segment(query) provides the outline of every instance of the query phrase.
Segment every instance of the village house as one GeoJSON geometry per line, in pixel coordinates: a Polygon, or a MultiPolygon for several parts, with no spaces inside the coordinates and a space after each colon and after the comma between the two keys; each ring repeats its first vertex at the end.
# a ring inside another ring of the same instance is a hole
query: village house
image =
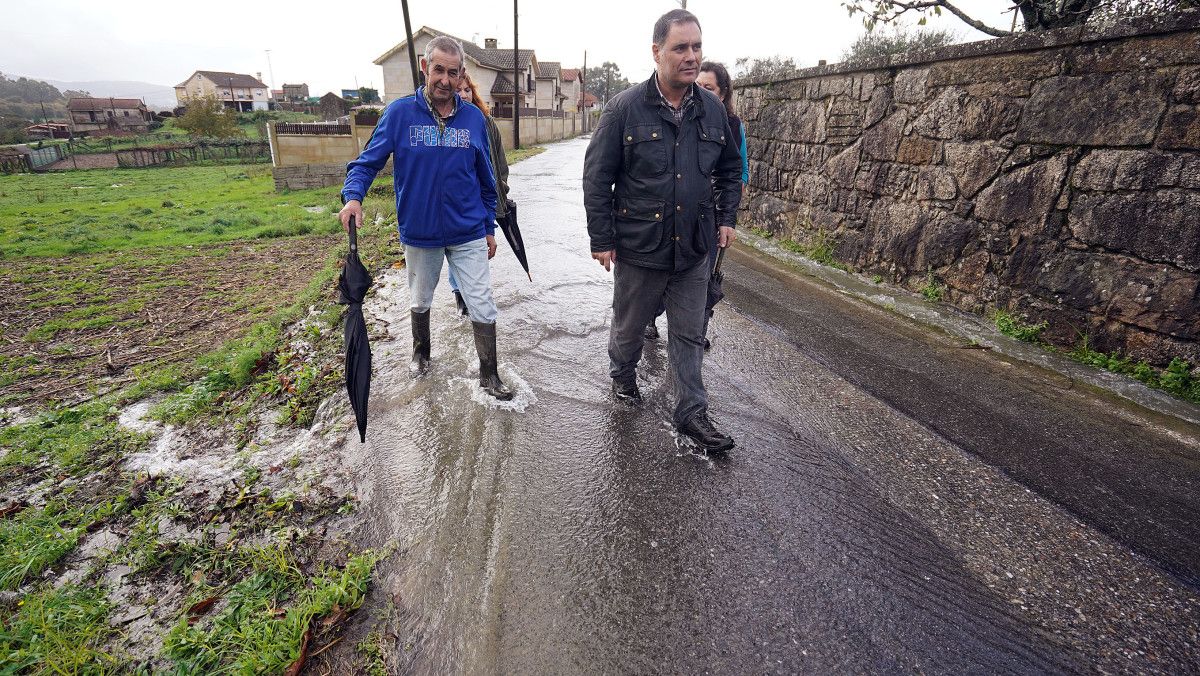
{"type": "Polygon", "coordinates": [[[183,82],[174,87],[179,105],[186,107],[188,99],[211,96],[222,102],[225,107],[241,112],[269,109],[269,95],[268,86],[261,81],[261,72],[254,76],[229,72],[207,71],[197,71],[183,82]]]}
{"type": "Polygon", "coordinates": [[[538,74],[536,78],[535,107],[542,111],[548,111],[563,112],[563,102],[566,98],[561,89],[561,62],[539,62],[538,67],[538,74]]]}
{"type": "Polygon", "coordinates": [[[153,116],[140,99],[75,97],[68,101],[69,124],[73,133],[78,136],[94,135],[101,132],[110,132],[147,133],[153,116]]]}
{"type": "Polygon", "coordinates": [[[282,99],[291,102],[307,102],[310,96],[308,85],[303,83],[299,84],[285,84],[282,85],[281,95],[282,93],[282,99]]]}
{"type": "Polygon", "coordinates": [[[561,72],[560,83],[561,93],[565,102],[563,106],[569,106],[571,110],[578,110],[579,100],[582,88],[582,78],[580,69],[561,68],[561,72]]]}
{"type": "MultiPolygon", "coordinates": [[[[513,82],[514,54],[512,49],[499,49],[495,38],[486,38],[482,47],[470,41],[424,26],[413,34],[414,47],[418,55],[422,54],[427,43],[435,37],[445,35],[453,38],[462,44],[466,55],[467,68],[483,99],[498,117],[511,117],[514,99],[525,109],[537,108],[549,111],[563,111],[563,101],[571,100],[560,88],[561,65],[555,61],[540,65],[532,49],[519,49],[517,83],[513,82]]],[[[384,90],[383,97],[387,103],[410,94],[414,91],[406,40],[402,41],[373,62],[383,69],[384,90]]]]}

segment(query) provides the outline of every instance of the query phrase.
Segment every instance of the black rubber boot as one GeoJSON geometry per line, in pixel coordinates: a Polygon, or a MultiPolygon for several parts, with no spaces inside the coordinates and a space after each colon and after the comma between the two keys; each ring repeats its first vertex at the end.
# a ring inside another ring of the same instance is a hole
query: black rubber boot
{"type": "Polygon", "coordinates": [[[422,373],[428,368],[431,358],[430,323],[430,312],[427,310],[423,312],[418,312],[414,310],[411,314],[411,322],[413,341],[413,355],[410,368],[414,373],[422,373]]]}
{"type": "Polygon", "coordinates": [[[678,431],[691,439],[701,448],[707,452],[726,452],[734,447],[735,443],[732,438],[716,429],[705,412],[695,414],[683,424],[678,426],[678,431]]]}
{"type": "Polygon", "coordinates": [[[642,396],[636,382],[636,377],[624,380],[613,379],[612,384],[612,391],[615,398],[619,401],[626,404],[635,405],[642,402],[642,396]]]}
{"type": "Polygon", "coordinates": [[[480,363],[480,387],[490,395],[500,400],[511,400],[515,394],[500,380],[497,369],[497,348],[496,327],[495,323],[472,322],[475,343],[480,363]]]}
{"type": "Polygon", "coordinates": [[[454,290],[453,294],[455,298],[457,308],[462,316],[468,316],[468,309],[466,304],[461,294],[458,290],[454,290]]]}

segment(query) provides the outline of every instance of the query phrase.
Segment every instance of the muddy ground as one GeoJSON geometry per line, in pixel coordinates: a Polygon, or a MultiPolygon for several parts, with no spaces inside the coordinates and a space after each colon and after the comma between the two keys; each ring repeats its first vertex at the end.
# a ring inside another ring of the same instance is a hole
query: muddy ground
{"type": "Polygon", "coordinates": [[[150,364],[184,364],[245,331],[248,326],[298,294],[324,266],[341,235],[238,243],[208,248],[174,260],[128,253],[124,262],[115,265],[111,255],[42,259],[19,259],[6,264],[0,274],[0,363],[8,363],[14,372],[3,390],[8,403],[36,409],[53,401],[69,404],[133,382],[135,367],[150,364]],[[101,314],[92,313],[99,305],[107,309],[101,314]]]}

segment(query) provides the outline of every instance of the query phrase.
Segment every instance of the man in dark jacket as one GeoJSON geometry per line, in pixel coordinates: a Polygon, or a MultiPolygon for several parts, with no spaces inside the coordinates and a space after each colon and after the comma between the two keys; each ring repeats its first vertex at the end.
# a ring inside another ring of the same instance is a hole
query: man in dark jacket
{"type": "Polygon", "coordinates": [[[609,346],[610,370],[615,398],[632,404],[641,401],[635,375],[643,344],[642,331],[664,300],[669,326],[668,351],[679,396],[673,418],[678,430],[710,452],[732,449],[733,440],[716,429],[707,416],[707,399],[701,375],[705,303],[709,276],[708,253],[713,247],[730,245],[736,236],[733,226],[740,195],[741,160],[723,105],[716,96],[694,84],[701,64],[701,29],[696,16],[684,10],[672,10],[655,23],[652,49],[657,72],[647,81],[618,94],[606,106],[586,153],[583,186],[592,255],[608,271],[615,262],[613,314],[609,346]]]}
{"type": "Polygon", "coordinates": [[[421,62],[427,81],[414,95],[393,101],[385,110],[372,137],[358,158],[349,164],[342,196],[346,203],[340,214],[344,226],[352,215],[362,223],[361,201],[376,175],[392,156],[399,236],[405,247],[414,349],[413,370],[423,372],[431,357],[429,310],[444,260],[448,262],[470,312],[480,364],[480,385],[488,394],[505,401],[514,395],[497,375],[496,306],[492,297],[489,264],[497,249],[494,236],[497,196],[490,158],[487,126],[482,111],[463,101],[456,93],[465,68],[463,47],[451,38],[442,36],[429,41],[421,62]]]}

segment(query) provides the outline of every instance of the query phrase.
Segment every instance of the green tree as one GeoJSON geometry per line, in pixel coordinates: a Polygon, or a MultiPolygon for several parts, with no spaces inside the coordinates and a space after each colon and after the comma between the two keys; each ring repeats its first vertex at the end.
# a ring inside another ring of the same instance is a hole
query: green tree
{"type": "Polygon", "coordinates": [[[953,44],[958,40],[954,31],[938,29],[927,29],[912,31],[899,27],[889,31],[863,33],[843,54],[842,60],[847,63],[860,63],[871,59],[901,55],[911,51],[936,48],[953,44]]]}
{"type": "MultiPolygon", "coordinates": [[[[1046,30],[1085,23],[1094,17],[1111,20],[1125,16],[1149,15],[1191,8],[1200,5],[1196,0],[996,0],[1015,12],[1013,29],[1019,17],[1024,31],[1046,30]]],[[[968,25],[986,34],[999,37],[1013,34],[1016,30],[1007,30],[988,25],[972,17],[950,0],[850,0],[841,3],[851,15],[862,14],[868,31],[872,30],[879,24],[887,24],[910,12],[920,16],[918,23],[924,25],[929,14],[941,15],[944,9],[968,25]]]]}
{"type": "Polygon", "coordinates": [[[587,92],[598,98],[601,102],[606,102],[617,94],[631,86],[629,80],[622,75],[618,66],[612,62],[604,62],[598,67],[588,67],[585,85],[587,92]]]}
{"type": "Polygon", "coordinates": [[[360,102],[363,104],[378,104],[381,100],[376,89],[364,87],[359,87],[360,102]]]}
{"type": "Polygon", "coordinates": [[[763,58],[740,57],[736,59],[732,75],[736,79],[752,79],[784,76],[797,70],[797,66],[791,57],[786,57],[779,55],[763,58]]]}
{"type": "Polygon", "coordinates": [[[188,98],[185,114],[176,121],[176,126],[185,130],[191,135],[218,138],[226,138],[243,135],[242,131],[238,126],[237,114],[232,109],[226,109],[220,101],[213,96],[188,98]]]}

